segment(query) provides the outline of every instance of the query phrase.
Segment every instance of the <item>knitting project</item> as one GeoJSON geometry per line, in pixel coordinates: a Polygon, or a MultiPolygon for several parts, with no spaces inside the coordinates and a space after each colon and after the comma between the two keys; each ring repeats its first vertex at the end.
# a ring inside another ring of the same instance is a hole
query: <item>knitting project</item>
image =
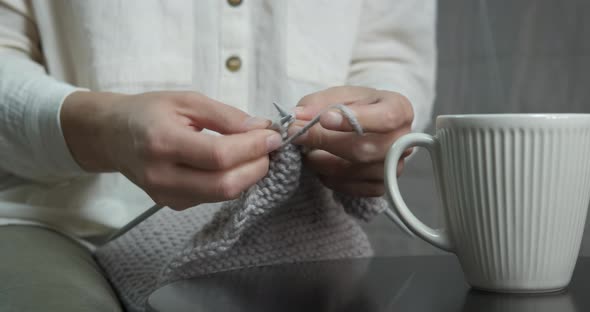
{"type": "MultiPolygon", "coordinates": [[[[247,267],[282,263],[371,256],[372,250],[368,239],[360,226],[350,215],[363,220],[368,220],[385,209],[387,204],[382,198],[359,198],[334,192],[324,187],[314,175],[302,166],[301,148],[290,143],[295,136],[302,133],[319,121],[319,114],[301,132],[288,139],[286,129],[295,118],[277,106],[282,116],[272,127],[283,134],[284,146],[271,154],[268,174],[239,198],[219,205],[205,204],[180,212],[162,209],[123,235],[97,249],[95,255],[128,311],[145,311],[147,297],[156,289],[166,283],[210,273],[247,267]]],[[[339,109],[359,134],[363,132],[353,114],[343,105],[331,107],[339,109]]]]}

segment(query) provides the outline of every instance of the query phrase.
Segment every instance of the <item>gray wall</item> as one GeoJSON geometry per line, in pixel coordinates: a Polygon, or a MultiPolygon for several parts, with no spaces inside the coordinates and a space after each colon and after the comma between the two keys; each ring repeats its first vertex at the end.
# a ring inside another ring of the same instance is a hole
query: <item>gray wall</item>
{"type": "MultiPolygon", "coordinates": [[[[434,116],[442,114],[473,113],[505,113],[590,112],[590,0],[440,0],[438,11],[438,45],[439,53],[437,91],[434,116]]],[[[429,158],[425,151],[419,151],[412,161],[407,165],[401,183],[402,192],[410,208],[430,226],[442,225],[442,212],[435,190],[429,158]]],[[[382,216],[366,227],[378,255],[394,255],[439,253],[439,251],[418,239],[412,239],[403,234],[382,216]]],[[[590,255],[590,232],[588,224],[581,250],[583,254],[590,255]]],[[[433,133],[432,125],[426,132],[433,133]]]]}

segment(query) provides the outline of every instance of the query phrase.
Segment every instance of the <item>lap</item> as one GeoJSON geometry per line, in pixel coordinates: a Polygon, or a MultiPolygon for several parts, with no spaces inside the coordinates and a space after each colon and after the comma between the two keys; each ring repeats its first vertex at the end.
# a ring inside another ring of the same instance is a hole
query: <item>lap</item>
{"type": "Polygon", "coordinates": [[[72,240],[51,230],[30,226],[0,226],[0,311],[58,311],[63,312],[76,311],[87,312],[122,311],[116,296],[89,251],[72,240]]]}

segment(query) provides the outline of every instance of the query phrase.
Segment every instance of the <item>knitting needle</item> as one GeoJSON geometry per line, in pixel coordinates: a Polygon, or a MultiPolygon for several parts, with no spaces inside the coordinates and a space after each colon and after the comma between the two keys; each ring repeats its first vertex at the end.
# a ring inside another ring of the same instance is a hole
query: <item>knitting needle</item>
{"type": "MultiPolygon", "coordinates": [[[[128,223],[120,229],[107,238],[106,242],[109,242],[121,236],[151,216],[164,207],[160,205],[156,204],[128,223]]],[[[274,122],[267,128],[272,129],[279,131],[281,126],[290,121],[295,117],[293,115],[287,112],[284,108],[277,104],[278,103],[273,102],[274,107],[279,111],[280,118],[278,122],[274,122]]]]}
{"type": "Polygon", "coordinates": [[[279,113],[279,120],[274,120],[271,125],[266,129],[269,129],[274,130],[282,133],[283,128],[287,124],[291,123],[294,119],[294,115],[290,113],[281,106],[275,102],[273,102],[273,104],[276,109],[279,113]]]}
{"type": "MultiPolygon", "coordinates": [[[[121,236],[163,208],[164,206],[156,204],[150,208],[131,221],[125,225],[120,229],[107,238],[106,242],[109,242],[121,236]]],[[[293,115],[287,112],[284,108],[277,104],[278,103],[273,102],[274,107],[276,108],[280,115],[280,119],[278,122],[274,122],[269,128],[270,129],[280,130],[279,126],[280,127],[286,123],[291,121],[294,117],[293,115]]]]}
{"type": "Polygon", "coordinates": [[[288,116],[290,117],[293,115],[290,113],[285,109],[277,103],[276,102],[272,102],[273,106],[276,108],[279,113],[280,117],[283,118],[288,116]]]}
{"type": "Polygon", "coordinates": [[[354,114],[350,108],[343,104],[334,104],[325,108],[306,124],[302,128],[292,135],[284,140],[281,146],[282,147],[290,143],[294,140],[300,136],[304,134],[320,120],[322,114],[326,112],[331,109],[337,109],[341,111],[344,116],[349,121],[355,132],[359,135],[363,135],[363,130],[361,126],[356,121],[355,123],[354,114]]]}
{"type": "MultiPolygon", "coordinates": [[[[302,135],[318,122],[322,114],[326,112],[331,109],[339,109],[342,113],[347,119],[350,123],[354,130],[358,135],[363,135],[363,130],[361,125],[356,122],[355,123],[354,112],[344,104],[334,104],[324,109],[318,114],[301,129],[290,137],[284,140],[283,144],[280,146],[282,147],[292,142],[293,140],[302,135]]],[[[409,229],[399,218],[394,212],[389,209],[385,209],[385,215],[392,221],[402,229],[402,231],[411,237],[415,237],[415,234],[409,230],[409,229]]],[[[273,104],[278,111],[281,117],[287,116],[292,116],[276,103],[274,101],[273,104]]]]}
{"type": "Polygon", "coordinates": [[[109,242],[121,236],[126,233],[137,225],[145,220],[163,208],[164,206],[156,204],[150,208],[128,223],[120,229],[107,238],[106,242],[109,242]]]}
{"type": "MultiPolygon", "coordinates": [[[[109,242],[121,236],[163,208],[164,206],[156,204],[131,221],[107,238],[106,242],[109,242]]],[[[345,105],[339,104],[335,104],[325,109],[315,117],[298,132],[284,141],[281,147],[286,145],[304,133],[316,123],[318,122],[322,113],[332,108],[337,108],[341,110],[346,117],[352,116],[352,112],[345,105]]],[[[289,113],[277,103],[273,102],[274,107],[278,110],[280,117],[279,125],[275,125],[275,123],[269,127],[277,126],[281,126],[288,122],[292,121],[294,117],[293,115],[289,113]]],[[[385,210],[386,215],[407,233],[412,236],[414,235],[399,219],[393,212],[388,209],[385,210]]],[[[353,129],[360,135],[364,134],[362,128],[355,124],[353,124],[353,129]]]]}

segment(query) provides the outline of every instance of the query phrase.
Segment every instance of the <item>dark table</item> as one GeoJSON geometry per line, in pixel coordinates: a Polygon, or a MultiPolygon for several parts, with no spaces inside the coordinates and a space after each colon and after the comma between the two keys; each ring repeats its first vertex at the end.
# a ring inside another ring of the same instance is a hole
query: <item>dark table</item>
{"type": "Polygon", "coordinates": [[[563,312],[590,311],[590,258],[579,258],[572,282],[563,292],[541,295],[521,295],[497,294],[471,290],[464,280],[460,265],[454,256],[420,256],[327,261],[252,268],[220,273],[172,283],[157,290],[148,298],[149,311],[167,312],[194,311],[202,312],[219,311],[227,312],[240,311],[264,312],[269,311],[318,311],[353,312],[410,311],[414,312],[429,311],[459,311],[530,312],[556,311],[563,312]]]}

